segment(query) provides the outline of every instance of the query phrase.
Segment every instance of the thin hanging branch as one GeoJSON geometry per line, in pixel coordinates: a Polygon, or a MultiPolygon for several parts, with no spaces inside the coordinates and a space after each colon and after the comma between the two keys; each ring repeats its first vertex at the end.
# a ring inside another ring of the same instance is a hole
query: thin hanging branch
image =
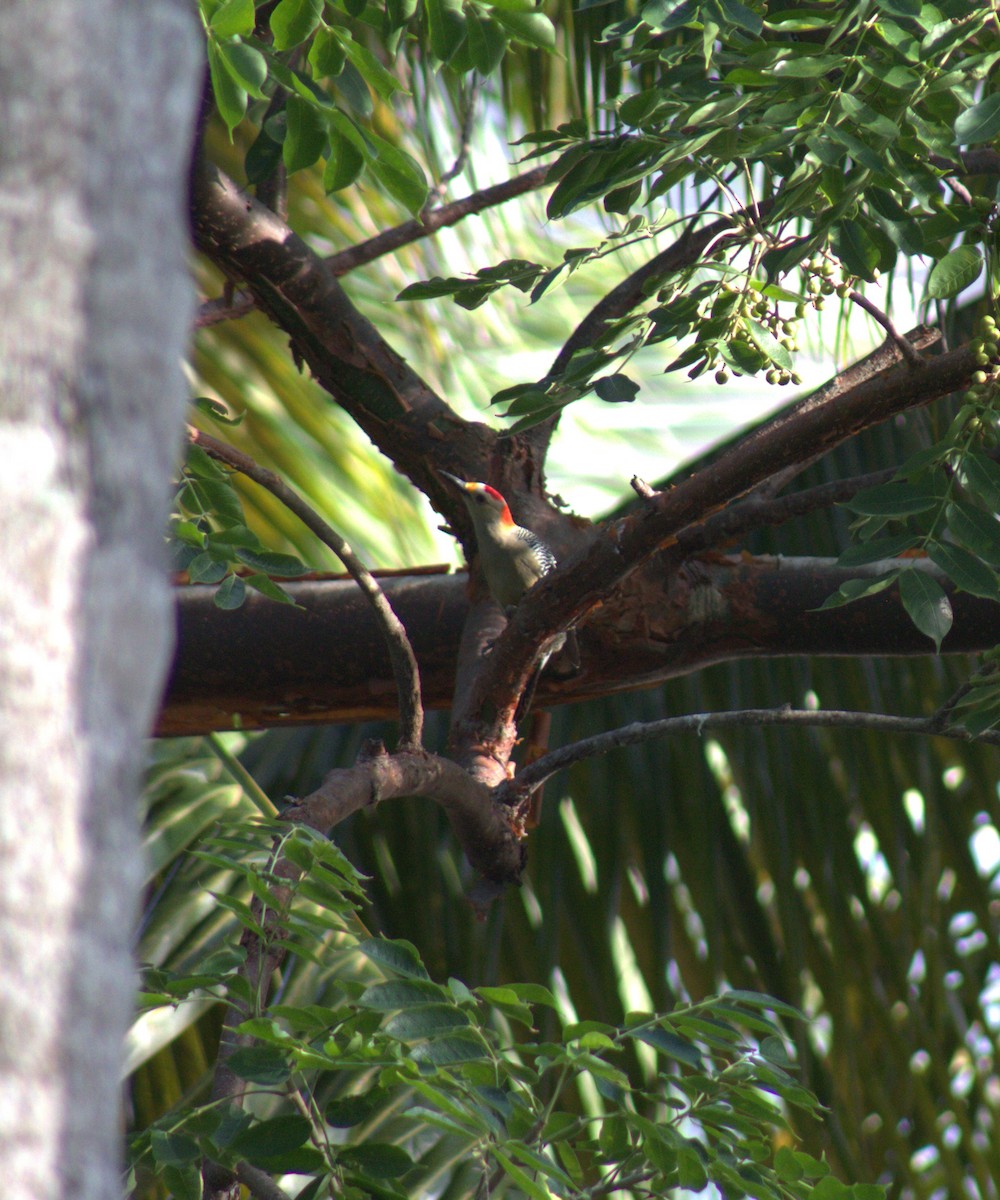
{"type": "Polygon", "coordinates": [[[190,440],[212,457],[245,475],[273,494],[336,554],[371,604],[377,618],[388,650],[397,687],[400,715],[400,747],[419,749],[422,741],[423,713],[417,662],[407,634],[378,583],[345,540],[273,472],[262,467],[245,454],[196,429],[189,429],[190,440]]]}
{"type": "Polygon", "coordinates": [[[938,712],[924,719],[844,710],[799,710],[784,706],[776,709],[754,709],[690,714],[649,722],[638,722],[590,737],[548,753],[520,771],[515,779],[500,785],[493,794],[500,803],[511,804],[559,772],[585,759],[605,754],[614,749],[676,734],[694,732],[700,736],[707,731],[737,727],[785,726],[859,729],[914,736],[938,736],[966,743],[975,740],[992,745],[1000,745],[1000,730],[988,731],[974,738],[964,727],[944,725],[938,712]]]}
{"type": "Polygon", "coordinates": [[[907,336],[900,334],[888,314],[879,308],[865,296],[855,289],[848,291],[848,298],[871,316],[884,330],[898,348],[911,369],[917,369],[925,363],[924,359],[907,336]]]}

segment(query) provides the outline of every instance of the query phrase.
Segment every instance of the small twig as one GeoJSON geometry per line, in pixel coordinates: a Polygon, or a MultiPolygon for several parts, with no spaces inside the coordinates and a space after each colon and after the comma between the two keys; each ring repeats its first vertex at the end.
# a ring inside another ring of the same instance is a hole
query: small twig
{"type": "Polygon", "coordinates": [[[871,315],[897,346],[910,367],[915,369],[924,366],[924,360],[907,337],[899,333],[887,313],[883,312],[859,291],[852,289],[848,294],[848,298],[871,315]]]}
{"type": "Polygon", "coordinates": [[[715,514],[681,532],[677,537],[678,549],[686,555],[705,549],[717,548],[724,542],[761,528],[778,526],[787,521],[853,498],[859,490],[889,482],[896,475],[896,468],[888,468],[881,471],[834,481],[773,499],[758,498],[754,495],[715,514]]]}
{"type": "MultiPolygon", "coordinates": [[[[443,195],[446,184],[456,177],[463,171],[468,158],[473,125],[479,94],[478,82],[474,81],[470,87],[459,136],[458,150],[453,164],[440,178],[434,192],[438,202],[443,195]]],[[[421,216],[427,215],[434,206],[429,201],[421,216]]]]}
{"type": "Polygon", "coordinates": [[[207,738],[210,748],[245,794],[256,806],[265,819],[275,819],[279,814],[279,810],[236,756],[231,753],[226,746],[221,735],[217,732],[210,732],[207,738]]]}
{"type": "Polygon", "coordinates": [[[421,745],[423,717],[417,661],[405,630],[377,582],[346,541],[273,472],[263,468],[247,455],[198,430],[189,428],[189,439],[212,457],[245,475],[273,494],[336,554],[369,601],[373,608],[387,646],[397,687],[400,711],[400,747],[417,748],[421,745]]]}
{"type": "MultiPolygon", "coordinates": [[[[494,794],[498,802],[509,805],[521,794],[548,780],[551,776],[584,759],[604,754],[615,748],[639,743],[663,736],[693,732],[702,735],[705,731],[723,728],[786,725],[805,727],[829,727],[874,730],[878,732],[923,736],[932,735],[967,742],[974,738],[962,727],[940,728],[937,713],[928,718],[912,718],[865,712],[836,710],[795,710],[784,706],[776,709],[753,709],[684,715],[651,722],[639,722],[583,739],[545,755],[519,772],[515,780],[499,785],[494,794]]],[[[1000,745],[1000,731],[987,731],[974,739],[991,745],[1000,745]]]]}
{"type": "Polygon", "coordinates": [[[241,318],[253,312],[256,306],[252,296],[245,292],[239,292],[229,296],[225,295],[201,302],[194,323],[195,328],[208,327],[229,320],[241,318]]]}
{"type": "Polygon", "coordinates": [[[984,679],[997,674],[1000,669],[1000,665],[991,662],[982,665],[935,711],[929,719],[935,727],[935,731],[942,731],[948,724],[952,713],[964,697],[970,693],[977,684],[984,679]]]}
{"type": "Polygon", "coordinates": [[[631,478],[630,485],[639,497],[645,500],[653,499],[657,493],[647,482],[636,475],[631,478]]]}
{"type": "Polygon", "coordinates": [[[403,246],[430,236],[439,229],[453,225],[467,217],[504,203],[510,199],[542,187],[548,176],[549,166],[541,166],[497,185],[475,192],[469,196],[423,213],[420,219],[406,222],[327,258],[325,262],[333,274],[338,277],[403,246]]]}

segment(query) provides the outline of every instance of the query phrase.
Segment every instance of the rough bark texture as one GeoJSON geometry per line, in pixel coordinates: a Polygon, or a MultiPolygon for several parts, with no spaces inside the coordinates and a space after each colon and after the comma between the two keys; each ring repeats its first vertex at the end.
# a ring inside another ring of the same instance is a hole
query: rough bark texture
{"type": "MultiPolygon", "coordinates": [[[[836,567],[832,560],[708,556],[688,561],[680,571],[661,553],[634,574],[580,629],[581,670],[570,673],[556,661],[540,680],[535,705],[564,704],[658,684],[717,662],[750,656],[817,655],[921,655],[932,651],[932,643],[915,628],[892,589],[846,607],[816,611],[843,582],[865,572],[836,567]]],[[[397,718],[397,692],[377,624],[357,587],[348,579],[285,583],[300,607],[284,606],[252,594],[241,609],[225,613],[212,602],[214,587],[194,586],[177,589],[178,644],[157,728],[163,735],[196,734],[235,727],[258,728],[397,718]]],[[[453,703],[459,646],[469,607],[465,575],[415,575],[381,579],[386,594],[408,631],[418,660],[425,706],[440,709],[453,703]]],[[[1000,642],[1000,605],[959,592],[939,576],[951,598],[956,622],[941,646],[944,653],[975,653],[1000,642]]]]}
{"type": "Polygon", "coordinates": [[[119,1192],[119,1069],[132,992],[130,942],[141,874],[135,801],[142,740],[152,718],[170,646],[169,599],[160,551],[170,473],[179,444],[184,388],[179,366],[193,304],[186,266],[184,207],[187,157],[197,87],[198,55],[194,15],[185,0],[155,0],[140,6],[123,0],[10,0],[0,11],[0,307],[0,555],[6,580],[0,592],[0,862],[0,1157],[7,1200],[106,1200],[119,1192]]]}

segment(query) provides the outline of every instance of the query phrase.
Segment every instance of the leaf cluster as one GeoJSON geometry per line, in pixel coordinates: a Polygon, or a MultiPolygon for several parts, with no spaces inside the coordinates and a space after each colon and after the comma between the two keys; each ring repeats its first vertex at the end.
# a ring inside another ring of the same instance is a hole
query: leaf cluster
{"type": "Polygon", "coordinates": [[[952,606],[938,580],[923,568],[929,561],[961,590],[988,600],[1000,599],[1000,526],[995,515],[1000,509],[1000,464],[997,460],[998,437],[995,320],[984,317],[977,342],[984,368],[981,379],[970,389],[944,436],[902,463],[892,481],[862,490],[845,506],[857,516],[851,527],[859,540],[839,556],[841,566],[879,568],[865,578],[849,581],[823,607],[835,607],[878,593],[898,582],[900,598],[914,623],[939,649],[953,622],[952,606]],[[885,561],[902,557],[899,565],[885,571],[885,561]]]}
{"type": "Polygon", "coordinates": [[[132,1139],[130,1169],[133,1181],[159,1181],[181,1200],[199,1200],[203,1158],[236,1171],[244,1162],[274,1175],[308,1176],[303,1195],[404,1197],[431,1188],[443,1161],[465,1161],[463,1195],[483,1185],[536,1198],[596,1196],[612,1189],[648,1198],[677,1187],[698,1191],[712,1183],[733,1197],[878,1200],[882,1188],[843,1185],[830,1174],[827,1164],[789,1146],[786,1112],[817,1113],[816,1098],[798,1081],[782,1022],[801,1018],[794,1008],[755,992],[732,991],[661,1014],[633,1012],[621,1024],[568,1020],[555,994],[536,983],[470,988],[457,978],[433,982],[412,943],[369,936],[356,922],[362,881],[338,849],[309,830],[266,824],[248,827],[210,837],[196,853],[197,860],[241,877],[256,906],[226,894],[217,897],[238,924],[266,942],[277,937],[294,954],[319,961],[366,959],[369,981],[338,971],[331,1003],[264,1002],[247,981],[240,953],[213,954],[186,972],[147,968],[143,1001],[150,1012],[201,996],[250,1014],[237,1028],[242,1044],[227,1057],[227,1068],[246,1085],[249,1103],[240,1109],[224,1103],[182,1104],[132,1139]],[[292,885],[272,872],[278,853],[302,871],[292,885]],[[559,1018],[559,1036],[540,1036],[542,1010],[559,1018]]]}
{"type": "Polygon", "coordinates": [[[323,0],[282,0],[273,7],[259,0],[200,0],[211,82],[218,111],[231,134],[248,117],[259,129],[245,161],[249,182],[262,183],[281,165],[291,174],[324,159],[323,182],[326,192],[336,192],[358,181],[363,173],[412,213],[419,213],[429,193],[424,171],[415,158],[376,131],[372,122],[377,103],[388,104],[396,93],[406,91],[399,74],[390,69],[403,41],[414,38],[429,61],[461,76],[474,72],[486,77],[498,68],[510,42],[549,48],[555,43],[552,23],[528,0],[501,0],[492,4],[443,0],[400,0],[378,5],[359,0],[325,4],[323,0]]]}
{"type": "Polygon", "coordinates": [[[225,610],[237,609],[245,602],[247,586],[280,603],[293,604],[293,600],[274,578],[298,578],[310,570],[297,556],[267,550],[246,522],[242,502],[232,485],[230,474],[216,463],[197,445],[189,445],[183,481],[175,497],[170,532],[172,555],[175,569],[186,573],[190,582],[218,586],[214,596],[215,605],[225,610]]]}
{"type": "MultiPolygon", "coordinates": [[[[928,261],[927,298],[950,299],[993,268],[992,196],[948,188],[947,175],[961,169],[962,148],[987,143],[1000,128],[1000,106],[988,80],[1000,56],[1000,42],[989,11],[960,4],[881,3],[848,8],[819,3],[800,10],[719,0],[654,0],[604,29],[603,41],[635,89],[608,102],[606,116],[529,134],[532,155],[555,153],[547,211],[553,221],[595,204],[625,219],[625,231],[649,236],[671,226],[692,202],[696,211],[688,231],[712,214],[726,223],[702,253],[663,267],[622,312],[611,312],[588,349],[627,358],[640,346],[668,342],[675,348],[666,369],[686,369],[691,378],[712,369],[721,384],[733,376],[763,374],[771,384],[795,382],[796,326],[809,306],[821,308],[827,295],[847,296],[917,255],[928,261]]],[[[482,302],[489,290],[480,278],[418,285],[403,293],[407,298],[452,293],[460,303],[482,302]]],[[[556,409],[551,388],[526,385],[513,416],[543,418],[556,409]]],[[[623,245],[623,233],[615,230],[589,257],[623,245]]],[[[540,274],[532,295],[535,300],[564,263],[540,274]]],[[[590,390],[576,386],[560,405],[590,390]]],[[[605,358],[586,380],[608,369],[605,358]]]]}

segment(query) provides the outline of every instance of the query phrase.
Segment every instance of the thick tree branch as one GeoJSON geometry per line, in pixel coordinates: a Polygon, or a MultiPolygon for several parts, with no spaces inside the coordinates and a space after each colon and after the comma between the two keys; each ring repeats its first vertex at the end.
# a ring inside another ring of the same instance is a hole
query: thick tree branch
{"type": "MultiPolygon", "coordinates": [[[[542,642],[607,599],[626,577],[662,547],[676,545],[682,531],[782,471],[819,456],[850,437],[893,416],[967,386],[976,367],[974,352],[967,346],[928,360],[920,372],[897,366],[837,396],[813,395],[751,432],[716,461],[643,507],[641,511],[607,527],[599,538],[530,590],[496,645],[479,680],[478,701],[482,712],[491,696],[518,695],[530,669],[533,653],[542,642]]],[[[498,728],[511,718],[509,712],[499,714],[498,728]]]]}
{"type": "MultiPolygon", "coordinates": [[[[833,560],[708,555],[677,565],[673,550],[654,555],[579,630],[583,669],[563,678],[551,666],[541,678],[535,705],[565,704],[656,685],[724,660],[794,655],[922,655],[933,648],[903,611],[895,588],[845,607],[815,611],[841,584],[862,572],[838,568],[833,560]]],[[[298,606],[278,605],[255,593],[236,612],[223,612],[212,603],[212,587],[197,585],[178,589],[178,648],[157,731],[162,734],[187,734],[233,728],[238,716],[247,729],[393,718],[397,712],[392,671],[376,620],[353,582],[342,581],[295,581],[284,585],[298,606]]],[[[480,663],[478,636],[458,686],[455,673],[460,640],[469,609],[466,577],[442,575],[383,577],[380,584],[410,634],[420,670],[424,705],[441,710],[454,703],[456,717],[471,720],[470,695],[480,663]]],[[[954,626],[942,646],[943,653],[974,653],[1000,643],[1000,605],[961,593],[942,579],[954,611],[954,626]]],[[[682,544],[710,527],[721,536],[731,515],[728,510],[685,532],[682,544]]],[[[492,757],[482,760],[481,780],[495,785],[497,764],[492,757]]],[[[481,632],[486,639],[498,636],[499,627],[481,632]]]]}
{"type": "MultiPolygon", "coordinates": [[[[809,396],[813,402],[830,402],[899,363],[902,359],[899,347],[888,337],[883,343],[824,383],[809,396]]],[[[655,491],[666,491],[681,481],[713,464],[755,432],[770,425],[779,418],[796,410],[803,403],[801,398],[790,402],[749,428],[742,429],[657,483],[655,491]]],[[[817,455],[775,473],[753,492],[756,499],[778,494],[814,460],[817,455]]],[[[935,327],[920,325],[903,335],[915,351],[927,351],[941,342],[941,332],[935,327]]],[[[617,520],[636,511],[635,501],[608,514],[607,520],[617,520]]]]}
{"type": "Polygon", "coordinates": [[[406,476],[430,496],[440,498],[447,495],[431,464],[455,471],[485,470],[496,441],[496,433],[486,426],[461,420],[415,373],[353,305],[323,261],[271,211],[247,195],[209,163],[201,162],[195,171],[193,224],[196,244],[233,282],[244,281],[261,310],[289,335],[293,356],[307,364],[319,382],[406,476]]]}
{"type": "Polygon", "coordinates": [[[398,693],[401,747],[416,749],[421,745],[423,725],[419,672],[413,649],[404,628],[375,578],[345,540],[272,471],[263,468],[247,455],[196,429],[189,429],[189,439],[213,458],[240,472],[269,491],[303,522],[341,561],[368,601],[376,617],[389,654],[398,693]]]}
{"type": "Polygon", "coordinates": [[[446,812],[459,843],[473,867],[487,878],[499,883],[516,882],[524,866],[524,851],[510,824],[509,815],[492,800],[490,789],[453,761],[428,753],[402,750],[390,755],[380,745],[349,768],[332,770],[314,792],[296,802],[281,814],[284,820],[305,824],[324,833],[357,811],[393,798],[419,796],[436,801],[446,812]]]}

